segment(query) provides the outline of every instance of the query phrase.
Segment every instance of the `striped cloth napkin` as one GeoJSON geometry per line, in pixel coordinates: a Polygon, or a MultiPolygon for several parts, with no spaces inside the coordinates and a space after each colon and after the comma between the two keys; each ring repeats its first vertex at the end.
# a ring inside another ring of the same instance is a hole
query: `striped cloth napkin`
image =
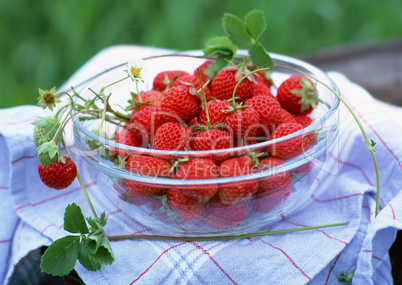
{"type": "MultiPolygon", "coordinates": [[[[364,140],[353,119],[344,106],[340,107],[340,131],[337,146],[328,153],[324,168],[312,186],[321,189],[309,198],[309,206],[294,215],[287,216],[266,231],[349,221],[347,226],[312,230],[278,235],[223,241],[191,242],[128,240],[111,243],[115,256],[115,262],[96,272],[89,272],[78,263],[74,268],[86,284],[306,284],[337,284],[341,272],[351,273],[357,265],[353,284],[393,284],[388,251],[395,239],[397,230],[402,229],[402,129],[402,109],[376,100],[366,91],[338,73],[328,73],[339,88],[344,99],[348,102],[362,122],[370,138],[377,142],[375,147],[380,171],[382,192],[379,215],[375,218],[375,176],[370,154],[365,147],[364,140]]],[[[49,113],[36,106],[21,106],[0,111],[0,211],[2,218],[0,225],[0,282],[7,283],[21,260],[30,252],[65,235],[63,228],[64,207],[73,202],[81,206],[85,217],[92,215],[77,180],[66,190],[55,191],[48,188],[41,183],[37,173],[38,160],[32,134],[33,128],[32,121],[49,113]]],[[[90,173],[86,163],[76,156],[75,161],[92,198],[95,209],[106,211],[108,219],[106,230],[109,235],[146,233],[152,234],[152,229],[146,228],[132,221],[104,196],[90,173]]],[[[136,46],[115,46],[102,51],[76,72],[64,86],[71,86],[105,69],[134,57],[141,57],[165,53],[165,50],[136,46]]],[[[71,140],[67,143],[74,148],[71,140]]]]}

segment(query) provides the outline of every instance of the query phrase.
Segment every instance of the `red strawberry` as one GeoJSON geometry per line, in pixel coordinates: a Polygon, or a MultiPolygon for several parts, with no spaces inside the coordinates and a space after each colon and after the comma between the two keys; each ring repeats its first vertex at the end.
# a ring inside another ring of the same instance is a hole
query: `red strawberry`
{"type": "Polygon", "coordinates": [[[203,211],[204,205],[194,200],[183,195],[181,191],[177,189],[169,189],[166,194],[167,198],[167,203],[170,209],[178,214],[179,219],[184,222],[190,222],[195,220],[199,218],[203,211]]]}
{"type": "MultiPolygon", "coordinates": [[[[309,149],[314,142],[313,136],[309,133],[305,133],[307,134],[302,134],[294,138],[281,142],[275,144],[267,148],[268,152],[273,156],[284,159],[292,158],[301,154],[305,151],[309,149]]],[[[304,128],[301,124],[286,123],[281,125],[270,135],[269,140],[280,138],[298,131],[304,128]]]]}
{"type": "Polygon", "coordinates": [[[156,106],[160,107],[162,101],[164,97],[162,93],[155,90],[147,90],[149,91],[144,91],[140,93],[141,94],[135,97],[133,109],[139,110],[140,109],[145,107],[146,106],[156,106]]]}
{"type": "Polygon", "coordinates": [[[131,118],[129,127],[130,126],[131,130],[136,138],[142,135],[141,140],[144,144],[148,143],[152,143],[153,138],[156,131],[162,124],[161,112],[160,107],[154,106],[144,106],[135,111],[131,118]],[[143,136],[146,134],[146,137],[143,136]]]}
{"type": "MultiPolygon", "coordinates": [[[[249,181],[241,182],[225,183],[220,186],[219,192],[219,196],[223,204],[228,204],[233,205],[242,203],[250,199],[252,195],[258,191],[259,185],[258,181],[254,180],[247,180],[249,181]]],[[[251,160],[249,156],[245,155],[240,157],[226,160],[220,164],[219,169],[219,173],[220,177],[231,177],[250,174],[254,171],[254,164],[251,160]]]]}
{"type": "Polygon", "coordinates": [[[179,78],[184,75],[188,75],[189,73],[185,71],[179,70],[173,70],[169,71],[163,71],[157,74],[154,79],[153,82],[153,89],[159,91],[164,92],[173,85],[174,82],[179,78]]]}
{"type": "MultiPolygon", "coordinates": [[[[124,128],[123,128],[115,135],[114,139],[117,143],[135,147],[141,147],[140,143],[136,140],[134,135],[131,131],[124,128]]],[[[109,152],[109,154],[113,157],[120,156],[124,157],[128,155],[129,155],[129,151],[122,150],[118,148],[111,148],[109,152]]]]}
{"type": "Polygon", "coordinates": [[[273,82],[270,76],[267,72],[268,71],[263,70],[261,71],[257,71],[255,74],[255,80],[257,84],[263,85],[270,89],[270,88],[273,84],[273,82]]]}
{"type": "MultiPolygon", "coordinates": [[[[133,155],[128,158],[125,168],[131,172],[136,174],[157,177],[165,177],[169,176],[170,172],[170,164],[160,159],[148,156],[140,155],[133,155]]],[[[144,204],[148,201],[151,196],[156,195],[163,195],[166,190],[163,186],[159,186],[155,184],[144,183],[133,180],[126,179],[122,179],[121,186],[128,191],[126,196],[126,200],[131,203],[138,205],[144,204]],[[132,198],[130,197],[135,196],[132,198]]]]}
{"type": "Polygon", "coordinates": [[[47,186],[54,189],[58,190],[66,188],[73,182],[77,175],[77,171],[75,163],[69,158],[61,155],[57,161],[44,168],[39,162],[38,166],[38,170],[39,176],[43,183],[47,186]]]}
{"type": "Polygon", "coordinates": [[[175,122],[168,122],[159,127],[155,134],[153,144],[154,149],[161,150],[175,150],[177,151],[186,149],[191,150],[193,147],[193,139],[194,135],[192,131],[175,122]]]}
{"type": "MultiPolygon", "coordinates": [[[[233,140],[229,132],[225,130],[211,129],[197,133],[194,139],[194,150],[201,151],[215,150],[228,149],[233,147],[233,140]]],[[[228,158],[231,154],[227,151],[220,153],[214,153],[207,157],[218,163],[228,158]]]]}
{"type": "Polygon", "coordinates": [[[238,142],[242,140],[243,138],[248,137],[254,137],[257,133],[259,122],[259,114],[251,107],[242,109],[238,109],[228,114],[224,122],[225,122],[226,127],[231,133],[234,138],[234,140],[238,142]]]}
{"type": "MultiPolygon", "coordinates": [[[[201,84],[199,80],[198,76],[192,75],[185,75],[183,76],[177,80],[175,82],[173,86],[183,85],[188,87],[190,88],[189,90],[192,95],[197,95],[197,90],[200,98],[201,98],[202,94],[201,84]]],[[[205,97],[207,101],[211,101],[211,92],[209,88],[205,87],[204,90],[205,97]]],[[[205,84],[204,80],[202,84],[205,84]]],[[[209,86],[209,85],[210,84],[206,85],[209,86]]]]}
{"type": "MultiPolygon", "coordinates": [[[[212,80],[215,76],[216,75],[215,62],[211,60],[208,60],[199,66],[198,68],[200,71],[201,76],[203,83],[210,79],[212,80]]],[[[198,78],[198,73],[197,69],[196,69],[193,74],[198,78]]],[[[208,85],[208,87],[211,88],[211,84],[208,85]]]]}
{"type": "Polygon", "coordinates": [[[282,123],[299,123],[296,120],[289,112],[282,108],[282,123]]]}
{"type": "Polygon", "coordinates": [[[192,95],[189,91],[189,86],[179,85],[171,88],[167,91],[163,100],[161,104],[162,117],[165,122],[182,121],[186,123],[190,122],[193,118],[197,116],[201,110],[200,106],[200,102],[196,95],[192,95]]]}
{"type": "MultiPolygon", "coordinates": [[[[176,173],[172,178],[177,179],[213,179],[218,177],[218,170],[214,162],[209,159],[195,158],[181,163],[176,173]]],[[[183,194],[188,197],[196,200],[201,203],[205,203],[217,193],[218,189],[218,185],[213,184],[211,185],[197,185],[187,186],[182,189],[180,189],[183,194]]]]}
{"type": "Polygon", "coordinates": [[[274,98],[274,96],[268,87],[264,84],[260,82],[257,82],[254,86],[254,96],[256,96],[260,95],[272,97],[274,98]]]}
{"type": "Polygon", "coordinates": [[[280,191],[270,190],[272,191],[267,191],[263,193],[259,193],[254,195],[252,199],[250,201],[250,206],[253,211],[267,213],[271,211],[287,198],[290,194],[290,190],[288,191],[282,190],[284,191],[280,191]]]}
{"type": "Polygon", "coordinates": [[[221,123],[224,123],[225,118],[227,117],[229,113],[223,111],[225,110],[229,110],[229,108],[230,104],[226,101],[220,101],[222,100],[215,101],[211,101],[207,102],[207,108],[203,108],[205,109],[199,114],[199,123],[206,125],[207,119],[208,119],[206,109],[208,109],[210,124],[213,125],[221,123]]]}
{"type": "Polygon", "coordinates": [[[197,133],[194,140],[194,150],[200,151],[224,149],[228,148],[233,147],[233,142],[229,132],[225,130],[211,129],[197,133]]]}
{"type": "Polygon", "coordinates": [[[279,103],[275,98],[269,96],[261,95],[257,95],[246,101],[245,105],[249,105],[259,114],[259,118],[260,126],[258,129],[257,134],[259,136],[266,136],[274,130],[282,121],[282,111],[281,107],[279,103]]]}
{"type": "Polygon", "coordinates": [[[298,123],[303,126],[305,127],[309,126],[312,122],[312,119],[306,115],[301,114],[303,115],[298,115],[294,116],[294,118],[297,122],[298,123]]]}
{"type": "Polygon", "coordinates": [[[133,155],[128,158],[127,164],[126,162],[125,168],[130,171],[137,174],[155,177],[165,177],[169,176],[170,172],[170,164],[163,160],[154,157],[142,155],[133,155]]]}
{"type": "Polygon", "coordinates": [[[311,112],[317,105],[319,101],[317,89],[316,88],[316,84],[313,84],[311,80],[301,75],[291,75],[288,79],[284,80],[278,88],[277,93],[277,99],[283,108],[293,114],[307,114],[311,112]]]}
{"type": "MultiPolygon", "coordinates": [[[[236,85],[245,74],[237,69],[233,66],[228,66],[223,69],[217,73],[212,83],[212,96],[217,99],[222,100],[227,100],[232,98],[234,90],[236,85]]],[[[254,76],[250,75],[249,77],[245,79],[241,82],[236,90],[235,97],[240,97],[239,101],[244,101],[254,96],[254,84],[253,80],[254,76]]]]}
{"type": "MultiPolygon", "coordinates": [[[[289,193],[292,188],[292,180],[289,172],[285,171],[279,173],[271,175],[265,178],[260,181],[260,185],[258,193],[269,192],[267,191],[274,192],[282,191],[289,193]]],[[[277,165],[278,166],[286,162],[282,159],[274,157],[268,157],[261,160],[259,170],[274,169],[278,169],[277,165]]]]}
{"type": "Polygon", "coordinates": [[[234,227],[241,225],[247,216],[248,212],[247,204],[234,205],[230,205],[224,204],[220,201],[219,196],[215,196],[207,205],[204,211],[204,221],[213,228],[222,230],[234,227]]]}

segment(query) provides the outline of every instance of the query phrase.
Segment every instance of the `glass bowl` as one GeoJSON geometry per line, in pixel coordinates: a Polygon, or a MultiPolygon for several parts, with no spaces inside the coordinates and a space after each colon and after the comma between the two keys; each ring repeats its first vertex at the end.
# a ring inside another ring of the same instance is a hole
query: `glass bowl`
{"type": "MultiPolygon", "coordinates": [[[[98,136],[90,131],[99,127],[100,120],[80,120],[78,115],[73,117],[73,133],[76,150],[79,154],[90,166],[93,175],[104,194],[132,220],[165,235],[184,236],[211,236],[245,234],[259,231],[289,215],[294,215],[311,201],[311,196],[320,189],[314,183],[327,157],[328,149],[338,138],[338,113],[339,99],[319,82],[317,88],[322,102],[311,114],[313,121],[311,125],[299,131],[280,138],[251,145],[212,151],[166,151],[128,146],[98,136]],[[139,175],[131,172],[117,165],[106,156],[110,150],[118,149],[128,155],[145,155],[163,159],[171,163],[180,158],[196,158],[213,159],[217,165],[223,160],[253,154],[265,153],[283,143],[294,143],[307,137],[312,138],[314,143],[302,153],[275,167],[234,177],[220,177],[213,179],[177,179],[139,175]],[[217,195],[185,207],[177,207],[174,203],[167,203],[167,195],[163,195],[169,190],[171,194],[178,191],[188,197],[196,198],[198,194],[210,191],[217,195]],[[250,189],[250,193],[241,199],[223,203],[218,194],[229,189],[232,193],[242,189],[250,189]],[[157,195],[146,197],[133,194],[132,188],[156,190],[157,195]],[[92,150],[88,145],[88,139],[98,143],[99,148],[92,150]],[[256,190],[268,187],[269,191],[256,190]]],[[[144,59],[149,72],[144,84],[139,87],[144,90],[151,90],[153,77],[162,70],[183,70],[191,73],[207,59],[171,55],[144,59]]],[[[289,76],[295,73],[287,68],[294,68],[315,77],[338,92],[337,86],[323,71],[305,62],[284,55],[271,54],[276,66],[271,75],[276,87],[289,76]]],[[[96,92],[108,84],[124,77],[123,67],[110,70],[91,82],[79,94],[84,98],[93,98],[92,89],[96,92]]],[[[113,93],[109,103],[114,107],[124,106],[131,97],[130,91],[135,92],[135,86],[131,80],[126,80],[107,89],[107,94],[113,93]]],[[[117,131],[114,123],[105,123],[104,128],[109,138],[117,131]]]]}

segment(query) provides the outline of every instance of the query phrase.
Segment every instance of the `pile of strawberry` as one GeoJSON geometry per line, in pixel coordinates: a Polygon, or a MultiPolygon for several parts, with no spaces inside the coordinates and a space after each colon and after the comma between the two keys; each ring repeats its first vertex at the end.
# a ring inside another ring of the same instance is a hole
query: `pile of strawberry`
{"type": "MultiPolygon", "coordinates": [[[[230,148],[255,144],[259,142],[276,139],[301,130],[312,123],[312,119],[308,116],[317,105],[319,100],[315,84],[306,77],[299,75],[292,75],[281,83],[276,90],[276,96],[271,92],[272,82],[265,71],[250,72],[245,64],[230,65],[217,72],[214,67],[214,61],[208,60],[191,74],[180,70],[161,71],[153,80],[153,89],[136,94],[131,102],[131,120],[112,138],[117,142],[126,145],[164,151],[210,151],[193,157],[177,157],[165,155],[149,155],[112,148],[109,153],[112,157],[119,157],[120,165],[134,174],[175,179],[209,179],[247,175],[271,168],[278,167],[287,160],[302,154],[314,144],[314,135],[308,132],[295,138],[252,152],[233,152],[230,148]]],[[[145,204],[151,205],[156,217],[165,220],[174,216],[175,222],[186,223],[200,220],[214,228],[221,229],[233,227],[241,224],[249,213],[260,212],[269,212],[290,194],[292,187],[292,178],[289,172],[285,171],[262,180],[252,179],[234,183],[195,185],[175,189],[123,179],[116,188],[124,201],[140,206],[145,204]]]]}

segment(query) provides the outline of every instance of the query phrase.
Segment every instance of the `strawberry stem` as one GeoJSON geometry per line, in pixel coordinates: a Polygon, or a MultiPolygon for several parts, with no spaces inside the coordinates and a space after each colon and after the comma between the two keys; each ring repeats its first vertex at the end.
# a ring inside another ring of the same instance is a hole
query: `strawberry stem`
{"type": "Polygon", "coordinates": [[[235,87],[233,92],[231,102],[232,100],[232,105],[235,109],[236,108],[235,99],[236,98],[235,95],[237,89],[240,84],[244,79],[253,74],[259,71],[267,70],[270,68],[259,68],[261,69],[257,69],[246,74],[238,81],[235,87]]]}
{"type": "Polygon", "coordinates": [[[372,142],[368,137],[366,132],[360,121],[355,113],[352,109],[343,99],[338,93],[329,86],[320,80],[311,75],[296,69],[289,67],[277,65],[276,67],[289,70],[303,75],[309,77],[314,80],[318,82],[328,89],[332,93],[341,101],[352,115],[362,133],[366,143],[366,145],[371,155],[374,164],[376,179],[376,199],[375,218],[378,214],[379,210],[380,188],[379,171],[377,161],[375,155],[375,151],[373,147],[372,142]]]}
{"type": "MultiPolygon", "coordinates": [[[[85,186],[79,173],[77,169],[77,178],[79,182],[85,196],[88,203],[95,218],[99,218],[98,217],[92,203],[85,186]]],[[[62,142],[63,146],[65,149],[67,153],[67,155],[71,156],[71,154],[64,140],[64,138],[62,138],[62,142]]]]}
{"type": "Polygon", "coordinates": [[[211,126],[209,114],[208,110],[206,97],[205,95],[204,88],[203,84],[202,79],[199,68],[197,68],[197,71],[200,82],[202,94],[203,99],[206,112],[207,117],[207,121],[206,123],[209,128],[211,126]]]}
{"type": "Polygon", "coordinates": [[[161,240],[189,241],[208,241],[225,240],[245,238],[274,235],[300,231],[322,228],[340,226],[348,225],[350,222],[341,222],[343,223],[338,223],[321,225],[305,227],[274,231],[270,231],[257,233],[245,234],[238,235],[220,236],[211,236],[207,237],[191,236],[184,237],[178,236],[172,236],[150,235],[123,235],[107,236],[110,241],[122,240],[131,239],[138,239],[161,240]]]}

